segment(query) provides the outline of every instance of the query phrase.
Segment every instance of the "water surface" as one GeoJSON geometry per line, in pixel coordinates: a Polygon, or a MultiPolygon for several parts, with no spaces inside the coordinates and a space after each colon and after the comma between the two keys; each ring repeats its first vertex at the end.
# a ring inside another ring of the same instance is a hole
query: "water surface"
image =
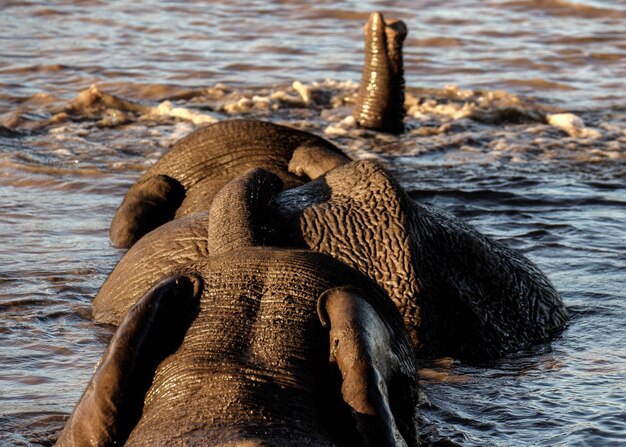
{"type": "Polygon", "coordinates": [[[422,434],[427,443],[446,438],[468,446],[623,445],[626,441],[626,152],[626,82],[626,1],[511,0],[507,1],[230,1],[7,1],[0,8],[0,263],[0,444],[12,446],[50,445],[81,394],[113,330],[91,321],[91,301],[122,253],[108,243],[108,225],[128,186],[175,141],[205,123],[235,117],[256,117],[308,130],[330,139],[354,158],[377,158],[393,171],[414,199],[434,203],[471,222],[482,231],[522,251],[545,271],[562,295],[573,318],[560,338],[489,364],[468,366],[453,359],[440,359],[422,368],[422,434]],[[362,28],[371,10],[404,19],[410,31],[405,46],[408,132],[398,137],[354,129],[347,122],[362,68],[362,28]],[[109,95],[140,104],[135,108],[93,99],[109,95]],[[575,113],[571,126],[550,119],[564,113],[575,113]]]}

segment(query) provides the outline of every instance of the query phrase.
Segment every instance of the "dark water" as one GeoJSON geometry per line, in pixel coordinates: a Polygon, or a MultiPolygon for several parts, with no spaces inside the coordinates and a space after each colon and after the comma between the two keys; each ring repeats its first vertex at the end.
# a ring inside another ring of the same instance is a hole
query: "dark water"
{"type": "Polygon", "coordinates": [[[330,139],[355,158],[377,157],[394,172],[415,199],[435,203],[470,221],[482,231],[523,251],[550,276],[570,309],[572,322],[560,338],[491,364],[472,366],[442,358],[422,369],[424,438],[433,442],[444,437],[469,446],[623,445],[626,441],[626,26],[626,1],[513,0],[509,1],[265,1],[7,1],[0,3],[0,189],[0,445],[51,445],[87,382],[112,330],[91,322],[91,299],[123,253],[110,246],[107,233],[110,219],[129,185],[174,142],[205,122],[233,117],[258,117],[312,131],[330,139]],[[373,9],[405,20],[410,32],[405,47],[409,131],[399,138],[355,130],[348,118],[362,67],[361,27],[373,9]],[[100,92],[140,103],[140,108],[113,101],[95,91],[80,94],[95,83],[100,92]]]}

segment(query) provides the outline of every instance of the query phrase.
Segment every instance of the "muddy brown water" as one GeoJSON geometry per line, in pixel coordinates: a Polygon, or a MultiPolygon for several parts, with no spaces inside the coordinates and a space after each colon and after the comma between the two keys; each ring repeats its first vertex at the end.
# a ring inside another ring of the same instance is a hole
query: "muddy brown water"
{"type": "Polygon", "coordinates": [[[446,438],[468,446],[623,445],[626,441],[626,62],[626,2],[622,1],[332,1],[70,1],[6,0],[0,6],[0,249],[0,444],[10,446],[50,445],[80,396],[113,330],[90,320],[91,300],[123,252],[110,246],[107,233],[110,221],[128,186],[175,141],[199,126],[217,120],[238,117],[260,118],[308,130],[330,139],[354,158],[377,158],[390,168],[415,199],[434,203],[464,218],[484,232],[524,252],[545,271],[561,293],[573,318],[561,337],[490,364],[468,365],[446,358],[422,366],[423,422],[420,430],[427,443],[446,438]],[[354,129],[348,120],[362,65],[361,27],[374,9],[405,21],[410,31],[404,47],[409,131],[397,137],[354,129]],[[122,105],[85,100],[103,93],[122,99],[122,105]],[[124,107],[124,101],[136,101],[141,107],[124,107]]]}

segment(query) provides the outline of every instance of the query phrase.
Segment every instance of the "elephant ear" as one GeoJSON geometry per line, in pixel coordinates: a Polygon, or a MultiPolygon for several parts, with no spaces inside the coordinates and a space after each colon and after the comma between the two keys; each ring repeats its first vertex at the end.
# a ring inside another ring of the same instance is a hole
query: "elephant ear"
{"type": "Polygon", "coordinates": [[[349,287],[330,289],[323,293],[318,300],[318,315],[323,326],[329,329],[330,349],[330,361],[337,364],[342,376],[342,397],[350,408],[363,445],[393,447],[417,445],[416,424],[417,394],[417,381],[410,343],[407,336],[386,322],[370,303],[355,290],[349,287]]]}
{"type": "Polygon", "coordinates": [[[185,189],[176,179],[163,175],[155,175],[142,180],[130,188],[114,217],[110,229],[110,238],[114,246],[120,248],[127,248],[131,246],[145,234],[174,218],[176,212],[185,198],[185,189]]]}
{"type": "Polygon", "coordinates": [[[208,250],[211,256],[222,254],[239,248],[263,245],[269,230],[267,218],[268,212],[268,205],[275,194],[282,190],[283,184],[278,176],[268,171],[261,169],[253,169],[225,185],[214,198],[209,213],[208,236],[208,250]]]}
{"type": "Polygon", "coordinates": [[[130,309],[111,340],[91,381],[66,424],[55,445],[60,446],[103,446],[122,445],[141,416],[145,394],[151,384],[156,368],[163,359],[178,348],[195,312],[197,300],[201,292],[201,280],[193,276],[173,276],[159,283],[130,309]]]}
{"type": "Polygon", "coordinates": [[[289,172],[299,176],[307,176],[311,181],[324,174],[328,171],[336,167],[347,163],[351,160],[341,153],[334,147],[326,146],[316,140],[312,140],[304,143],[295,149],[289,162],[288,168],[289,172]]]}
{"type": "Polygon", "coordinates": [[[300,187],[284,191],[275,198],[272,205],[272,212],[279,228],[276,234],[276,244],[289,246],[295,243],[317,252],[324,253],[363,273],[381,286],[393,301],[403,317],[416,346],[422,343],[420,327],[421,315],[421,288],[415,258],[420,247],[415,247],[413,205],[410,198],[387,171],[375,160],[360,160],[334,169],[318,179],[300,187]]]}

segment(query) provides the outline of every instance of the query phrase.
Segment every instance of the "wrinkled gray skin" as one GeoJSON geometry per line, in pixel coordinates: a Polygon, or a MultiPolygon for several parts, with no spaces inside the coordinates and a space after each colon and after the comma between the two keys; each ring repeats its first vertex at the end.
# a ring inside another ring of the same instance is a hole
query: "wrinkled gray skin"
{"type": "MultiPolygon", "coordinates": [[[[135,243],[127,252],[105,281],[93,302],[93,316],[97,321],[112,324],[119,324],[126,311],[156,282],[175,267],[197,261],[209,255],[208,245],[209,211],[203,211],[170,221],[149,232],[135,243]]],[[[287,173],[298,173],[297,181],[302,178],[311,179],[318,177],[338,163],[343,163],[345,160],[327,157],[327,153],[314,151],[305,145],[305,150],[295,150],[289,162],[287,173]],[[319,157],[313,156],[321,153],[319,157]]],[[[254,126],[261,125],[264,130],[280,127],[269,123],[255,121],[250,124],[254,126]]],[[[233,123],[237,128],[249,122],[229,121],[220,124],[233,123]]],[[[234,203],[226,203],[225,208],[233,207],[234,203]]],[[[258,213],[259,217],[265,214],[266,210],[258,213]]],[[[271,224],[263,222],[258,225],[267,226],[271,224]]],[[[288,128],[278,128],[282,131],[288,128]]]]}
{"type": "MultiPolygon", "coordinates": [[[[567,312],[557,292],[542,272],[520,253],[486,237],[467,224],[435,207],[413,202],[388,173],[375,161],[358,161],[336,168],[314,181],[296,188],[278,193],[272,201],[263,224],[268,230],[269,241],[276,245],[307,248],[327,254],[351,266],[376,281],[390,295],[403,317],[419,357],[451,356],[468,361],[496,358],[552,336],[565,326],[568,318],[567,312]]],[[[101,321],[116,323],[127,309],[168,269],[187,259],[197,259],[207,253],[207,214],[201,214],[160,227],[130,250],[105,282],[94,302],[94,317],[101,321]],[[120,295],[129,299],[120,301],[120,295]]]]}
{"type": "Polygon", "coordinates": [[[258,169],[228,184],[216,197],[210,212],[208,258],[185,266],[150,290],[126,313],[90,383],[59,438],[57,445],[198,446],[416,446],[417,381],[411,344],[395,305],[369,278],[325,255],[309,251],[258,246],[265,238],[262,222],[269,198],[281,188],[278,177],[258,169]]]}
{"type": "Polygon", "coordinates": [[[470,361],[496,358],[552,336],[565,326],[568,319],[567,311],[559,295],[547,278],[535,265],[518,252],[481,234],[474,228],[436,207],[414,202],[377,162],[361,161],[336,168],[314,182],[277,195],[273,202],[272,211],[277,243],[286,242],[328,254],[373,278],[391,297],[402,314],[419,355],[425,357],[450,356],[470,361]]]}
{"type": "Polygon", "coordinates": [[[336,166],[349,161],[335,146],[323,139],[312,134],[267,122],[252,120],[228,120],[199,129],[176,143],[158,162],[147,170],[129,190],[114,217],[110,229],[110,237],[114,247],[129,247],[147,233],[168,221],[207,210],[210,206],[214,196],[227,182],[253,168],[262,168],[277,174],[288,188],[300,185],[336,166]],[[291,162],[306,167],[310,178],[305,178],[302,171],[288,170],[291,162]]]}
{"type": "Polygon", "coordinates": [[[359,92],[353,112],[353,116],[359,125],[366,128],[391,133],[401,133],[404,129],[403,119],[405,115],[404,102],[404,83],[402,46],[408,31],[406,25],[401,21],[393,19],[385,20],[381,14],[377,12],[370,15],[369,22],[364,26],[365,48],[365,61],[361,79],[359,92]]]}

